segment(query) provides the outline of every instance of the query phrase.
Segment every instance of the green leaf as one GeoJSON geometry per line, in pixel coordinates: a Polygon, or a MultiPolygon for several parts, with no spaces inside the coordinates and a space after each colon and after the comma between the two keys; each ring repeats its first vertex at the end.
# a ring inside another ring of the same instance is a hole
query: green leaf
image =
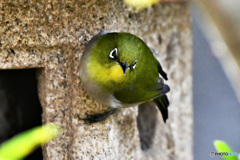
{"type": "MultiPolygon", "coordinates": [[[[234,153],[234,151],[228,146],[229,145],[224,142],[225,141],[216,140],[214,142],[215,149],[216,147],[217,152],[223,152],[221,153],[225,152],[230,153],[234,153]]],[[[223,159],[228,160],[238,160],[238,157],[236,156],[231,155],[225,156],[226,155],[222,156],[223,159]]]]}
{"type": "Polygon", "coordinates": [[[22,159],[25,157],[35,149],[40,146],[49,141],[53,138],[60,134],[60,127],[54,124],[48,124],[44,126],[39,126],[24,132],[12,138],[4,143],[0,146],[0,160],[17,160],[22,159]]]}

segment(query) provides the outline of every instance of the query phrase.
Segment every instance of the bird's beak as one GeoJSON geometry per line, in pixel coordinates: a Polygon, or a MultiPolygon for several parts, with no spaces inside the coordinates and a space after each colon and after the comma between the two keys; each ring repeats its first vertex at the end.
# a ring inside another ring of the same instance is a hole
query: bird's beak
{"type": "Polygon", "coordinates": [[[119,64],[121,67],[123,71],[124,75],[125,75],[127,70],[129,66],[126,62],[119,62],[119,64]]]}

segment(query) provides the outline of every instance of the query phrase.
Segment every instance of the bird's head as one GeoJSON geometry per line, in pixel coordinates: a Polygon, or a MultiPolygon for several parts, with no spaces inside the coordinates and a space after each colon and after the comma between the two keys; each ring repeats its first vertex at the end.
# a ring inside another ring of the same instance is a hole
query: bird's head
{"type": "Polygon", "coordinates": [[[131,81],[136,75],[140,68],[140,64],[142,52],[147,48],[146,44],[140,39],[132,34],[126,33],[108,33],[98,38],[90,50],[91,53],[89,57],[87,67],[90,77],[94,79],[95,82],[103,84],[111,83],[112,82],[116,84],[120,84],[124,81],[131,81]]]}

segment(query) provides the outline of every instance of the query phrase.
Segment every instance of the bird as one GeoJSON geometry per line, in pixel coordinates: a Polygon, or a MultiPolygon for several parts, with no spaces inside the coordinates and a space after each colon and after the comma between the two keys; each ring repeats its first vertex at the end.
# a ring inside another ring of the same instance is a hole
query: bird
{"type": "Polygon", "coordinates": [[[89,95],[104,106],[109,108],[107,112],[89,115],[87,113],[85,118],[80,118],[80,119],[90,123],[100,122],[105,120],[119,109],[138,105],[146,102],[153,101],[161,112],[163,120],[165,123],[168,118],[168,108],[170,103],[166,94],[170,91],[170,87],[164,83],[164,80],[168,80],[167,74],[163,70],[161,65],[145,42],[138,37],[130,33],[124,32],[114,32],[102,31],[93,37],[87,44],[80,61],[80,68],[79,73],[83,88],[89,95]]]}

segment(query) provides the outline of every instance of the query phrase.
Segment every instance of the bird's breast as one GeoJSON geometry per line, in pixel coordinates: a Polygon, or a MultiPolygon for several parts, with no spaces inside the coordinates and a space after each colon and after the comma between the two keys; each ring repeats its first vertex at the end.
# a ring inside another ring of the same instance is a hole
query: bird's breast
{"type": "Polygon", "coordinates": [[[88,63],[87,69],[88,71],[89,76],[95,81],[98,83],[103,84],[107,83],[111,81],[117,82],[121,82],[124,78],[124,74],[122,69],[121,66],[118,65],[110,66],[105,65],[107,66],[102,65],[96,61],[91,61],[91,63],[88,63]]]}

